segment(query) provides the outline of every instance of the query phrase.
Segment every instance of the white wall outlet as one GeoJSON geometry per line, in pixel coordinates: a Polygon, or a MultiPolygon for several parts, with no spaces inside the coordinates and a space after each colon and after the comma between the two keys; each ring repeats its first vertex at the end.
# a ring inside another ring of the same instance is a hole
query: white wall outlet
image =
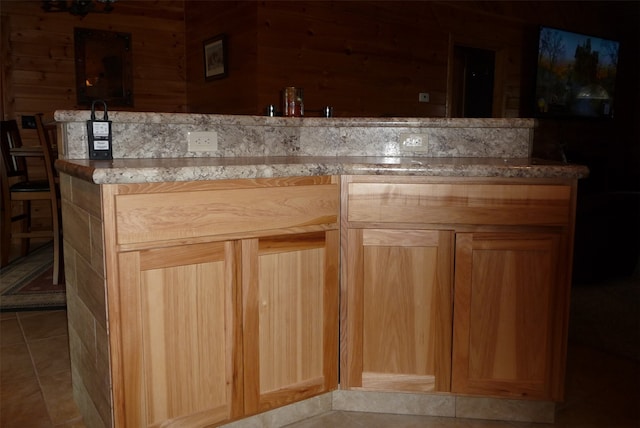
{"type": "Polygon", "coordinates": [[[217,151],[217,132],[213,131],[191,131],[187,132],[188,150],[194,152],[198,152],[217,151]]]}
{"type": "Polygon", "coordinates": [[[429,93],[419,93],[419,102],[421,102],[428,103],[430,100],[429,93]]]}
{"type": "Polygon", "coordinates": [[[401,151],[406,152],[426,152],[428,149],[428,134],[422,133],[413,133],[409,134],[400,134],[400,147],[401,151]]]}

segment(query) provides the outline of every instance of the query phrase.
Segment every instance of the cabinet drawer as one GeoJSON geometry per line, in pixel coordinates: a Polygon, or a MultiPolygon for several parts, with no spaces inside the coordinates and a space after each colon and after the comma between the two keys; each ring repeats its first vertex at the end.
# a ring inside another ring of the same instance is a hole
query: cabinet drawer
{"type": "Polygon", "coordinates": [[[322,184],[320,185],[301,185],[282,187],[271,187],[213,190],[187,189],[177,192],[166,192],[127,194],[119,194],[115,196],[117,244],[127,244],[234,234],[253,233],[264,230],[291,229],[303,231],[305,227],[332,224],[337,227],[339,207],[338,184],[322,184]]]}
{"type": "Polygon", "coordinates": [[[351,222],[384,223],[422,223],[506,225],[561,225],[569,223],[571,210],[571,186],[566,185],[522,184],[499,184],[387,183],[357,182],[348,184],[348,205],[347,220],[351,222]]]}

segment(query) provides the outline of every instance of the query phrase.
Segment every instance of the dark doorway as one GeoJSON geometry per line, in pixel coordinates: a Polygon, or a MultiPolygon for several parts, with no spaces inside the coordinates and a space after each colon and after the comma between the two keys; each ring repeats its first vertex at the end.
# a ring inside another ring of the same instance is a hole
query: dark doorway
{"type": "Polygon", "coordinates": [[[495,65],[495,51],[455,45],[454,50],[453,91],[452,108],[452,117],[486,118],[492,117],[495,65]]]}

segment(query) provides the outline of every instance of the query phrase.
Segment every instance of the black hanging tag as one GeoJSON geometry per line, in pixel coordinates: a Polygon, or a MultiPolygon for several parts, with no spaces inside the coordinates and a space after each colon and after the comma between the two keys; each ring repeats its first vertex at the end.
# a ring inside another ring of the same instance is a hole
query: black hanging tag
{"type": "Polygon", "coordinates": [[[112,122],[108,120],[108,114],[106,101],[100,100],[93,100],[91,107],[91,120],[87,121],[88,148],[89,150],[89,159],[94,160],[109,160],[113,159],[112,154],[112,131],[111,126],[112,122]],[[103,106],[104,112],[102,120],[96,119],[95,110],[95,104],[100,102],[103,106]]]}

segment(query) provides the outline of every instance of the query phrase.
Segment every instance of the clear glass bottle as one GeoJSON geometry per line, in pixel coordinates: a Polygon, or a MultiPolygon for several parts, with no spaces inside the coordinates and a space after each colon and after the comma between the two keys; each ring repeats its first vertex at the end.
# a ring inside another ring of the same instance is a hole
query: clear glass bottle
{"type": "Polygon", "coordinates": [[[288,117],[300,117],[304,116],[304,92],[303,88],[289,87],[285,87],[283,90],[283,116],[288,117]]]}

